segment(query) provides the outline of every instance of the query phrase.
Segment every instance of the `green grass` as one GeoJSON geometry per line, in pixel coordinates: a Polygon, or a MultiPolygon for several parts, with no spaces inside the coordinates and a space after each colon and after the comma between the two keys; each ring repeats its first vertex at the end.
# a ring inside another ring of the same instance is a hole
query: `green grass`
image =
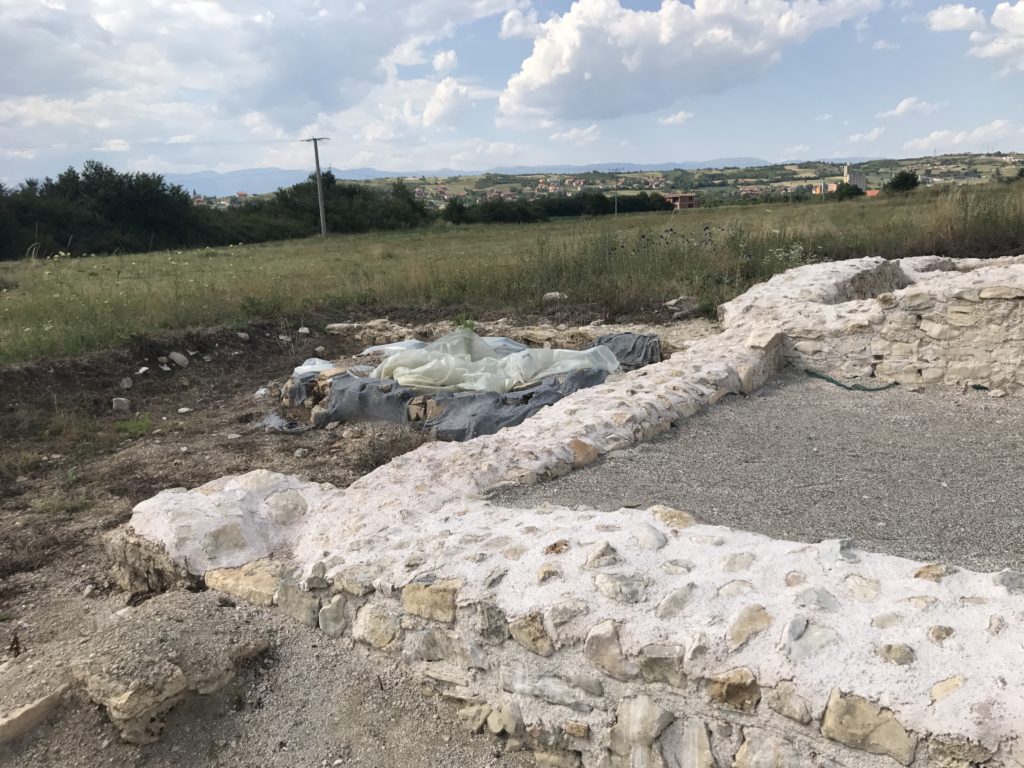
{"type": "Polygon", "coordinates": [[[762,205],[559,221],[526,225],[439,226],[420,230],[331,237],[230,248],[0,264],[0,298],[0,362],[24,361],[117,347],[140,335],[282,318],[298,321],[314,313],[339,317],[351,306],[452,308],[453,315],[478,316],[487,312],[536,312],[546,291],[565,291],[574,302],[599,305],[609,315],[685,293],[697,295],[705,312],[773,274],[801,263],[873,255],[892,257],[937,253],[958,256],[988,256],[1024,251],[1024,183],[925,190],[900,198],[794,205],[762,205]]]}

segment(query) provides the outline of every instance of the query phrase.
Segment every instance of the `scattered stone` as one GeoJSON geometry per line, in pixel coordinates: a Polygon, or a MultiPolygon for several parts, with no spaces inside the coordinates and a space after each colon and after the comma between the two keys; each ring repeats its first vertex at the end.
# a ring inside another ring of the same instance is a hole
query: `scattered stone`
{"type": "Polygon", "coordinates": [[[565,539],[560,539],[550,544],[544,548],[543,553],[547,555],[555,555],[562,554],[567,551],[570,547],[569,541],[565,539]]]}
{"type": "Polygon", "coordinates": [[[245,332],[237,332],[236,335],[240,340],[245,341],[250,341],[250,335],[245,332]]]}
{"type": "Polygon", "coordinates": [[[898,721],[891,710],[880,707],[857,695],[843,693],[836,687],[831,694],[822,721],[821,731],[824,736],[856,749],[860,749],[873,754],[888,755],[907,767],[913,762],[918,740],[909,734],[898,721]]]}
{"type": "Polygon", "coordinates": [[[271,644],[271,629],[257,622],[249,610],[223,605],[222,598],[212,592],[198,593],[173,591],[155,597],[108,623],[81,647],[71,663],[72,673],[93,701],[103,706],[124,740],[138,745],[156,741],[162,731],[164,714],[179,702],[193,694],[210,694],[220,689],[233,678],[237,665],[265,651],[271,644]]]}
{"type": "Polygon", "coordinates": [[[806,575],[798,571],[792,571],[786,574],[785,581],[786,586],[791,587],[800,586],[806,582],[806,575]]]}
{"type": "Polygon", "coordinates": [[[749,581],[743,580],[735,580],[727,583],[718,590],[718,595],[722,597],[733,597],[745,594],[753,589],[752,585],[749,581]]]}
{"type": "Polygon", "coordinates": [[[312,627],[318,626],[318,616],[320,608],[320,597],[314,593],[302,590],[297,582],[282,579],[279,583],[275,596],[275,602],[284,614],[295,620],[312,627]]]}
{"type": "Polygon", "coordinates": [[[771,625],[772,617],[761,605],[749,605],[742,610],[732,624],[727,633],[727,643],[731,651],[737,650],[748,642],[750,638],[762,632],[771,625]]]}
{"type": "Polygon", "coordinates": [[[663,505],[655,505],[649,509],[656,518],[664,524],[672,528],[679,529],[690,527],[696,524],[695,518],[690,514],[686,512],[663,505]]]}
{"type": "Polygon", "coordinates": [[[406,612],[432,620],[449,623],[454,622],[456,614],[456,597],[459,590],[463,586],[461,580],[444,580],[432,584],[414,583],[408,584],[403,590],[403,607],[406,612]]]}
{"type": "Polygon", "coordinates": [[[783,633],[781,645],[789,658],[795,661],[813,656],[824,648],[837,642],[839,638],[838,633],[830,628],[811,624],[805,617],[797,616],[789,622],[783,633]]]}
{"type": "Polygon", "coordinates": [[[586,563],[586,568],[591,569],[598,569],[616,564],[619,560],[617,551],[606,541],[593,548],[589,554],[586,563]]]}
{"type": "Polygon", "coordinates": [[[321,608],[318,617],[319,628],[330,637],[341,637],[348,625],[348,619],[346,611],[347,599],[345,595],[336,594],[329,603],[321,608]]]}
{"type": "MultiPolygon", "coordinates": [[[[928,742],[928,751],[931,768],[972,768],[986,763],[994,757],[994,753],[981,745],[963,738],[947,736],[931,738],[928,742]]],[[[1010,765],[1014,762],[1011,757],[1010,765]]]]}
{"type": "Polygon", "coordinates": [[[650,524],[644,523],[640,523],[632,528],[630,533],[632,540],[636,542],[640,547],[650,550],[659,550],[667,544],[667,539],[663,533],[650,524]]]}
{"type": "Polygon", "coordinates": [[[989,634],[994,636],[1003,631],[1007,624],[1005,618],[997,614],[993,614],[989,618],[986,629],[989,634]]]}
{"type": "Polygon", "coordinates": [[[723,561],[722,570],[729,573],[734,573],[748,569],[756,559],[754,553],[744,552],[739,553],[734,553],[724,558],[723,561]]]}
{"type": "Polygon", "coordinates": [[[550,657],[554,652],[553,643],[544,626],[542,614],[538,611],[534,611],[511,622],[508,627],[513,639],[529,651],[543,657],[550,657]]]}
{"type": "Polygon", "coordinates": [[[881,629],[888,629],[901,623],[902,619],[899,613],[889,612],[887,613],[879,614],[872,619],[871,626],[881,629]]]}
{"type": "Polygon", "coordinates": [[[65,692],[69,687],[67,683],[61,683],[54,690],[10,711],[0,714],[0,745],[13,740],[29,732],[45,721],[61,701],[65,692]]]}
{"type": "Polygon", "coordinates": [[[956,633],[952,627],[938,625],[929,628],[927,635],[928,639],[933,643],[941,647],[948,638],[952,637],[956,633]]]}
{"type": "Polygon", "coordinates": [[[755,711],[761,698],[761,690],[754,675],[748,667],[740,667],[712,676],[709,680],[707,686],[708,695],[713,702],[721,706],[747,713],[751,713],[755,711]]]}
{"type": "Polygon", "coordinates": [[[679,559],[673,559],[662,563],[661,567],[662,571],[669,575],[682,575],[693,571],[696,566],[693,562],[679,559]]]}
{"type": "Polygon", "coordinates": [[[718,768],[713,755],[709,736],[706,724],[700,719],[693,717],[687,717],[682,729],[682,733],[677,745],[674,756],[676,765],[686,768],[718,768]]]}
{"type": "Polygon", "coordinates": [[[803,607],[822,610],[828,612],[836,612],[839,608],[839,603],[835,596],[825,589],[813,588],[809,588],[801,592],[797,597],[797,603],[803,607]]]}
{"type": "Polygon", "coordinates": [[[929,580],[935,582],[940,582],[945,577],[955,573],[959,570],[954,566],[938,563],[934,563],[925,565],[917,569],[914,574],[914,578],[929,580]]]}
{"type": "Polygon", "coordinates": [[[542,299],[542,306],[546,308],[554,306],[568,299],[568,295],[562,292],[556,291],[544,293],[542,299]]]}
{"type": "Polygon", "coordinates": [[[765,695],[765,702],[770,709],[786,717],[802,724],[811,723],[812,715],[810,703],[796,692],[796,688],[792,681],[781,681],[765,695]]]}
{"type": "Polygon", "coordinates": [[[948,696],[961,687],[965,681],[963,677],[956,675],[937,683],[930,689],[930,695],[933,703],[940,701],[948,696]]]}
{"type": "Polygon", "coordinates": [[[592,627],[586,638],[584,646],[584,655],[592,663],[617,680],[624,681],[636,679],[640,673],[640,668],[636,663],[626,658],[622,652],[618,634],[618,628],[614,621],[607,620],[592,627]]]}
{"type": "Polygon", "coordinates": [[[492,710],[487,719],[487,728],[494,735],[504,735],[515,737],[525,734],[525,727],[519,706],[514,702],[492,710]]]}
{"type": "Polygon", "coordinates": [[[857,600],[863,602],[871,602],[876,601],[880,593],[880,584],[877,580],[866,578],[856,574],[851,574],[844,579],[844,583],[849,590],[852,596],[857,600]]]}
{"type": "Polygon", "coordinates": [[[187,368],[190,362],[187,356],[179,352],[176,351],[168,353],[167,357],[180,368],[187,368]]]}
{"type": "Polygon", "coordinates": [[[123,377],[119,383],[119,387],[123,390],[127,391],[132,389],[134,383],[131,377],[123,377]]]}
{"type": "Polygon", "coordinates": [[[906,666],[912,664],[916,659],[916,655],[913,649],[909,645],[898,643],[896,644],[883,644],[876,649],[877,654],[882,658],[894,664],[901,666],[906,666]]]}
{"type": "Polygon", "coordinates": [[[190,413],[194,410],[193,409],[189,407],[181,407],[177,409],[177,413],[182,415],[190,413]]]}
{"type": "Polygon", "coordinates": [[[478,734],[482,732],[492,711],[491,707],[486,704],[481,704],[477,705],[471,705],[458,710],[457,715],[460,721],[467,729],[471,734],[478,734]]]}
{"type": "Polygon", "coordinates": [[[573,467],[577,469],[587,466],[596,462],[600,455],[598,450],[594,445],[574,437],[570,442],[570,448],[573,454],[573,467]]]}
{"type": "Polygon", "coordinates": [[[543,563],[538,570],[537,579],[538,584],[542,584],[552,579],[558,578],[562,578],[562,571],[557,565],[550,563],[543,563]]]}
{"type": "Polygon", "coordinates": [[[817,768],[820,764],[803,750],[799,751],[793,743],[761,729],[746,727],[743,730],[744,741],[735,757],[732,768],[817,768]]]}
{"type": "Polygon", "coordinates": [[[112,398],[112,411],[119,413],[131,413],[131,402],[128,398],[120,397],[112,398]]]}
{"type": "Polygon", "coordinates": [[[616,713],[616,721],[609,734],[609,745],[612,752],[622,756],[634,754],[634,747],[652,748],[654,743],[661,734],[676,718],[673,714],[661,708],[655,701],[644,695],[640,695],[633,698],[627,698],[619,703],[616,713]]]}
{"type": "Polygon", "coordinates": [[[498,605],[489,601],[482,601],[476,604],[477,616],[477,630],[482,640],[491,645],[501,645],[509,636],[509,629],[506,614],[498,605]]]}
{"type": "Polygon", "coordinates": [[[682,668],[687,654],[685,647],[680,645],[670,645],[652,644],[644,647],[641,653],[639,664],[644,681],[648,683],[665,683],[677,688],[684,688],[688,679],[682,668]]]}
{"type": "Polygon", "coordinates": [[[695,585],[691,583],[675,590],[667,595],[658,605],[656,609],[656,615],[662,619],[671,619],[680,615],[691,597],[695,589],[695,585]]]}
{"type": "Polygon", "coordinates": [[[311,332],[309,328],[305,326],[298,327],[297,334],[304,336],[308,336],[311,332]]]}
{"type": "Polygon", "coordinates": [[[599,591],[607,598],[623,603],[638,603],[645,599],[649,580],[638,574],[629,575],[623,574],[612,574],[600,573],[594,576],[594,582],[599,591]]]}
{"type": "Polygon", "coordinates": [[[554,750],[539,750],[534,752],[534,757],[538,765],[553,768],[580,768],[582,765],[582,759],[580,753],[576,751],[554,750]]]}
{"type": "Polygon", "coordinates": [[[555,604],[549,611],[549,617],[553,626],[557,629],[573,620],[589,613],[589,607],[586,601],[579,599],[569,599],[555,604]]]}
{"type": "Polygon", "coordinates": [[[299,448],[294,451],[294,457],[298,459],[303,459],[309,456],[311,452],[309,448],[299,448]]]}
{"type": "Polygon", "coordinates": [[[380,605],[373,603],[369,603],[360,608],[353,626],[352,634],[353,638],[378,649],[387,646],[397,635],[399,628],[396,618],[388,611],[380,605]]]}

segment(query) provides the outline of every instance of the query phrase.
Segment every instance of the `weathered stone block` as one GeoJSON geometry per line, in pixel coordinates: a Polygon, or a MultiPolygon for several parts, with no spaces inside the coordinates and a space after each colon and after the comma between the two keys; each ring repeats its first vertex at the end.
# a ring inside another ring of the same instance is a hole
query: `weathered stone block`
{"type": "Polygon", "coordinates": [[[878,706],[860,696],[842,693],[839,689],[833,689],[822,720],[821,731],[823,735],[851,747],[875,754],[888,755],[907,767],[913,762],[918,740],[907,732],[899,722],[892,711],[878,706]]]}
{"type": "Polygon", "coordinates": [[[406,612],[428,619],[448,623],[454,622],[456,615],[456,598],[459,590],[462,586],[462,580],[446,580],[430,584],[416,583],[408,584],[403,590],[403,607],[406,612]]]}
{"type": "Polygon", "coordinates": [[[747,667],[740,667],[715,675],[708,680],[707,691],[710,698],[713,702],[721,706],[748,713],[754,712],[761,698],[761,690],[753,673],[747,667]]]}

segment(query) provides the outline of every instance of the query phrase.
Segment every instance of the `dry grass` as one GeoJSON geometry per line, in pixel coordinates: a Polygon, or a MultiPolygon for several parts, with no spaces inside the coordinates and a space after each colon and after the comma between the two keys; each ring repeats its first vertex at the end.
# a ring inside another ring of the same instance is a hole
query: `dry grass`
{"type": "Polygon", "coordinates": [[[135,336],[280,318],[298,321],[314,311],[341,314],[350,306],[460,307],[463,311],[537,311],[545,291],[563,290],[575,301],[601,303],[609,313],[687,293],[698,295],[706,311],[778,271],[800,263],[868,255],[895,257],[930,253],[987,256],[1024,250],[1024,184],[923,191],[897,199],[794,205],[767,205],[631,215],[524,225],[439,226],[421,230],[331,237],[229,248],[0,264],[0,319],[0,362],[26,361],[120,346],[135,336]]]}

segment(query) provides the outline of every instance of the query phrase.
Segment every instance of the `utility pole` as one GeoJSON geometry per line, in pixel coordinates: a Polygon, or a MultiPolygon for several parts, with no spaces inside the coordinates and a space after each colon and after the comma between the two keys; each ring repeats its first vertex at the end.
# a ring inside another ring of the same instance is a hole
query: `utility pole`
{"type": "Polygon", "coordinates": [[[318,143],[321,141],[329,141],[328,137],[313,137],[303,140],[305,142],[312,142],[314,149],[317,188],[321,229],[321,236],[326,237],[327,230],[326,225],[323,188],[318,149],[318,143]]]}

